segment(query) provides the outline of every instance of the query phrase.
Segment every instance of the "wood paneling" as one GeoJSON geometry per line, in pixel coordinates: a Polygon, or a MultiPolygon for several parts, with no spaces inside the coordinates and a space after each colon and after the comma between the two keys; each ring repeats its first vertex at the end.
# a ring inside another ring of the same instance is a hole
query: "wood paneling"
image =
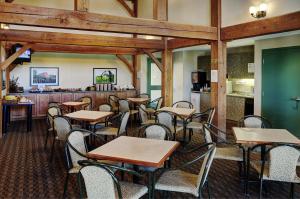
{"type": "Polygon", "coordinates": [[[50,8],[35,7],[31,6],[15,4],[0,3],[0,22],[13,24],[48,27],[72,29],[95,31],[115,32],[137,34],[148,34],[161,36],[190,38],[216,40],[217,36],[215,27],[211,27],[196,25],[192,25],[178,24],[169,22],[137,18],[133,18],[108,15],[74,11],[50,8]]]}
{"type": "Polygon", "coordinates": [[[53,94],[49,94],[49,102],[57,102],[61,103],[61,94],[55,94],[57,93],[53,94]]]}
{"type": "Polygon", "coordinates": [[[32,31],[22,30],[8,30],[0,29],[0,40],[8,41],[40,43],[53,44],[75,45],[90,46],[115,47],[130,48],[163,49],[163,43],[159,40],[150,40],[138,38],[119,37],[105,36],[93,35],[75,34],[69,33],[47,32],[32,31]]]}
{"type": "Polygon", "coordinates": [[[73,101],[74,100],[74,96],[73,93],[62,93],[61,96],[61,102],[63,103],[64,102],[73,101]]]}
{"type": "Polygon", "coordinates": [[[289,31],[295,30],[299,30],[300,28],[300,11],[299,11],[297,12],[296,12],[280,16],[263,19],[258,20],[246,23],[230,26],[222,28],[221,34],[221,38],[223,41],[230,40],[234,40],[238,39],[258,36],[263,35],[289,31]]]}
{"type": "Polygon", "coordinates": [[[49,95],[47,94],[39,94],[41,95],[37,95],[37,106],[36,104],[37,112],[37,116],[45,116],[47,112],[49,100],[49,95]]]}

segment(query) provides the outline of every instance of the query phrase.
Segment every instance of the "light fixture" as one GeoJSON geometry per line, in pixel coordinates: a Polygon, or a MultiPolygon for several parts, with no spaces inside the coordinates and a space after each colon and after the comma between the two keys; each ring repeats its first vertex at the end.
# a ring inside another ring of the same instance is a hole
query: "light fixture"
{"type": "Polygon", "coordinates": [[[0,29],[9,29],[9,25],[7,24],[5,24],[1,23],[0,25],[0,29]]]}
{"type": "Polygon", "coordinates": [[[265,3],[261,3],[258,7],[252,6],[249,8],[249,11],[252,17],[253,16],[255,18],[262,18],[266,16],[267,10],[267,4],[265,3]]]}

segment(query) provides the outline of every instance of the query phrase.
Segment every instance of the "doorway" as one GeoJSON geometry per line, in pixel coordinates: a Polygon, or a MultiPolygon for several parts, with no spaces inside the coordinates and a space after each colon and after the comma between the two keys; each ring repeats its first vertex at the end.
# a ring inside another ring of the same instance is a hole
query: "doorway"
{"type": "Polygon", "coordinates": [[[292,99],[296,97],[300,97],[300,46],[295,47],[290,47],[262,50],[262,61],[263,59],[262,67],[262,115],[271,121],[273,128],[283,128],[288,130],[296,136],[300,137],[300,103],[298,108],[297,105],[297,101],[292,99]]]}
{"type": "MultiPolygon", "coordinates": [[[[160,97],[161,97],[161,72],[160,70],[154,62],[149,58],[147,60],[147,92],[150,96],[152,101],[153,100],[156,99],[160,97]]],[[[161,61],[161,59],[157,59],[160,61],[161,61]]]]}

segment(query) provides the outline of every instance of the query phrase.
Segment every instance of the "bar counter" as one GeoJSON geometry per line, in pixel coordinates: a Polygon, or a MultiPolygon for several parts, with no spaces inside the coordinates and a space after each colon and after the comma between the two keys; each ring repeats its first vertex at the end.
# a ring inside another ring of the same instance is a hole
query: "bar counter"
{"type": "MultiPolygon", "coordinates": [[[[32,117],[35,118],[45,117],[47,112],[48,104],[50,102],[59,102],[61,103],[69,101],[74,101],[84,96],[90,96],[93,101],[93,110],[97,110],[100,105],[108,102],[108,95],[115,95],[121,98],[135,97],[137,93],[135,89],[119,91],[85,91],[63,92],[50,92],[32,93],[28,92],[20,93],[10,93],[9,95],[23,96],[31,100],[34,104],[32,108],[32,117]]],[[[14,107],[11,111],[11,120],[15,120],[22,119],[26,118],[26,109],[23,107],[14,107]]]]}

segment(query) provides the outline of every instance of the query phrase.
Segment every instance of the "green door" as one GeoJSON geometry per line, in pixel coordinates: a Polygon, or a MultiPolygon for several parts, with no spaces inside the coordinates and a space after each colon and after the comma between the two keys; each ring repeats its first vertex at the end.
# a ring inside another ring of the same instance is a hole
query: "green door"
{"type": "MultiPolygon", "coordinates": [[[[161,97],[161,72],[157,66],[152,60],[148,58],[147,61],[147,93],[151,96],[151,100],[158,99],[156,98],[161,97]]],[[[160,59],[159,60],[160,62],[160,59]]]]}
{"type": "Polygon", "coordinates": [[[299,110],[296,106],[296,101],[291,99],[300,96],[300,46],[295,47],[291,47],[272,49],[263,50],[262,53],[263,62],[262,67],[262,115],[271,121],[273,128],[283,128],[287,129],[296,136],[300,137],[300,103],[299,106],[299,110]]]}

